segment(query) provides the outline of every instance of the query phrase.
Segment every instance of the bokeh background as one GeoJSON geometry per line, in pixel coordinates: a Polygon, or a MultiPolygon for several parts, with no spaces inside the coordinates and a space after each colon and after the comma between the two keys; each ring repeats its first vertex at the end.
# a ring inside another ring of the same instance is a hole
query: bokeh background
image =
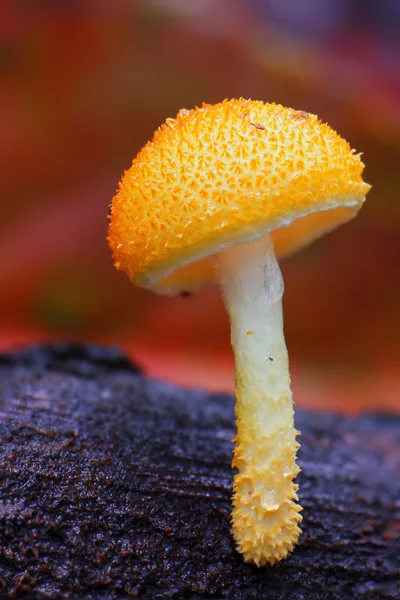
{"type": "Polygon", "coordinates": [[[296,404],[315,408],[353,412],[363,409],[400,410],[400,276],[400,71],[400,1],[392,0],[112,0],[3,0],[0,4],[1,135],[0,158],[0,346],[3,351],[41,340],[85,340],[120,345],[153,376],[179,384],[217,391],[233,391],[233,367],[227,318],[217,288],[210,288],[191,298],[164,298],[133,288],[123,274],[115,272],[105,240],[108,207],[123,171],[160,123],[182,108],[239,96],[277,102],[320,115],[364,155],[365,179],[374,186],[358,218],[282,264],[285,281],[285,324],[296,404]]]}

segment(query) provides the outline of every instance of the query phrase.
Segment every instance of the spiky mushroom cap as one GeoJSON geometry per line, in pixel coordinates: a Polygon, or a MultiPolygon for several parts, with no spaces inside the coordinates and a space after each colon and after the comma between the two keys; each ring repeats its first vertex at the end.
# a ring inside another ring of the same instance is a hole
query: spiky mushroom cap
{"type": "Polygon", "coordinates": [[[126,272],[133,283],[165,294],[196,290],[214,279],[213,268],[205,258],[228,246],[246,242],[272,231],[277,257],[286,256],[354,216],[361,206],[370,187],[362,179],[363,164],[360,158],[344,139],[314,115],[277,105],[242,99],[232,99],[213,105],[203,104],[201,108],[180,111],[175,119],[168,119],[155,133],[152,141],[143,148],[124,175],[112,204],[108,239],[117,268],[126,272]]]}

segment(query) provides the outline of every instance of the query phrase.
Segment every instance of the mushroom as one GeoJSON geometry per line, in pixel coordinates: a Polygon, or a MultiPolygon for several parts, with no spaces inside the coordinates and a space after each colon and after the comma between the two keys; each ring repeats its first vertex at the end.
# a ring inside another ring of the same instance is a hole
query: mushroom
{"type": "Polygon", "coordinates": [[[232,532],[237,548],[245,560],[258,566],[271,565],[286,557],[298,540],[301,518],[297,495],[298,485],[293,481],[300,470],[296,463],[297,443],[287,353],[283,331],[282,308],[283,281],[277,260],[297,250],[354,216],[361,206],[370,187],[362,181],[363,162],[347,142],[314,115],[281,106],[241,98],[181,111],[157,130],[152,140],[139,153],[125,173],[112,203],[108,238],[116,268],[126,272],[133,284],[164,294],[193,292],[215,280],[219,281],[231,324],[231,339],[235,357],[236,414],[237,426],[233,464],[236,469],[233,491],[232,532]]]}

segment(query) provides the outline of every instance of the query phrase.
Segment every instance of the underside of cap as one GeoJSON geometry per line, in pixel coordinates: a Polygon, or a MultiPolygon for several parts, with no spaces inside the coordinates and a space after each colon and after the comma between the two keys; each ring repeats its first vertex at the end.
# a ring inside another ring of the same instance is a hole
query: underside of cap
{"type": "MultiPolygon", "coordinates": [[[[282,259],[302,249],[313,241],[353,218],[359,209],[358,205],[344,207],[316,212],[296,219],[290,225],[282,223],[271,231],[264,231],[259,234],[243,240],[236,240],[234,244],[247,243],[270,232],[274,243],[275,253],[278,258],[282,259]]],[[[215,282],[214,268],[209,257],[228,246],[228,244],[216,248],[213,252],[207,253],[206,257],[190,261],[185,266],[175,269],[168,275],[159,277],[153,284],[142,286],[164,295],[173,295],[185,293],[194,293],[215,282]]]]}
{"type": "Polygon", "coordinates": [[[152,141],[144,147],[125,174],[112,204],[108,241],[113,252],[116,267],[126,272],[134,284],[166,294],[195,291],[213,280],[213,271],[207,257],[228,246],[247,242],[271,231],[278,257],[288,255],[354,216],[362,204],[369,189],[362,179],[363,164],[360,158],[341,137],[315,116],[278,105],[240,99],[180,112],[176,119],[170,119],[156,132],[152,141]]]}

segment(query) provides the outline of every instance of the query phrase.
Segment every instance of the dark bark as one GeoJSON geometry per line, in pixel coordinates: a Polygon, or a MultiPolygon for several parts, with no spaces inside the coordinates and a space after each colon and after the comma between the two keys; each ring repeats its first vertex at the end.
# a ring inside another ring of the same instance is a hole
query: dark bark
{"type": "Polygon", "coordinates": [[[299,460],[302,470],[298,479],[304,519],[301,541],[289,559],[273,567],[260,569],[245,563],[235,551],[229,531],[232,472],[230,466],[234,432],[233,399],[180,390],[142,378],[117,352],[93,347],[65,346],[52,349],[37,348],[18,356],[0,359],[0,596],[15,598],[139,598],[318,599],[373,599],[398,597],[399,553],[399,515],[395,507],[399,497],[400,453],[399,418],[387,415],[367,415],[357,418],[297,412],[297,427],[302,430],[299,460]]]}

